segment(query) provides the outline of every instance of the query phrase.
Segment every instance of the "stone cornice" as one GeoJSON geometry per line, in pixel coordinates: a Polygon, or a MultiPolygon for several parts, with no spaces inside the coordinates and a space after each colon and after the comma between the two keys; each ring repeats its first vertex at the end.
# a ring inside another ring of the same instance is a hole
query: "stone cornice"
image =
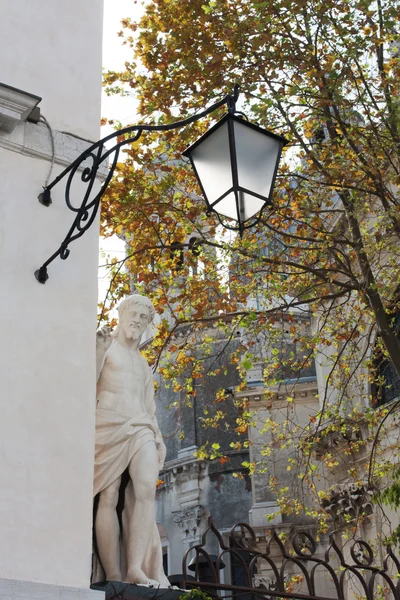
{"type": "Polygon", "coordinates": [[[268,403],[286,402],[286,398],[289,396],[296,402],[302,403],[315,400],[318,392],[316,379],[312,381],[283,384],[278,386],[270,387],[259,386],[249,387],[242,391],[235,393],[235,398],[247,398],[252,409],[263,404],[268,403]]]}
{"type": "Polygon", "coordinates": [[[179,458],[171,460],[166,462],[163,467],[162,472],[169,471],[180,468],[187,470],[192,469],[197,470],[205,467],[205,462],[200,460],[195,457],[186,457],[184,458],[179,458]]]}
{"type": "Polygon", "coordinates": [[[0,82],[0,131],[12,132],[15,128],[17,126],[26,120],[40,101],[42,101],[40,97],[35,95],[4,84],[0,82]]]}

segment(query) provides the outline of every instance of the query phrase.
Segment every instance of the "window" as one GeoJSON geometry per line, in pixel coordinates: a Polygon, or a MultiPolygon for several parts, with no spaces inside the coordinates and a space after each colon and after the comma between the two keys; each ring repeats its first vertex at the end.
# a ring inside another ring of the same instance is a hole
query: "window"
{"type": "Polygon", "coordinates": [[[175,260],[176,262],[175,270],[178,271],[181,269],[184,263],[184,254],[183,245],[179,242],[174,241],[170,246],[170,256],[171,260],[175,260]]]}
{"type": "MultiPolygon", "coordinates": [[[[247,587],[253,583],[248,580],[247,570],[254,555],[250,552],[238,548],[233,544],[230,538],[230,547],[236,552],[231,551],[230,555],[231,567],[231,585],[247,587]]],[[[256,600],[256,598],[253,594],[234,591],[232,595],[234,600],[256,600]]]]}
{"type": "MultiPolygon", "coordinates": [[[[378,348],[376,348],[373,362],[376,381],[371,387],[373,402],[374,406],[381,406],[399,397],[400,397],[400,378],[389,359],[383,355],[382,351],[378,348]]],[[[400,337],[400,309],[396,307],[396,311],[394,319],[394,327],[397,337],[400,337]]]]}

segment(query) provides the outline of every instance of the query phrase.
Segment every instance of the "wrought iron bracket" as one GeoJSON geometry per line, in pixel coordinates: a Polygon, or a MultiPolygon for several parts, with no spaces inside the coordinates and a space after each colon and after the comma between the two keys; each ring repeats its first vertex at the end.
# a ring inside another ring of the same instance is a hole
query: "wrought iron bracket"
{"type": "Polygon", "coordinates": [[[138,140],[144,131],[169,131],[186,126],[203,118],[222,106],[226,105],[229,113],[235,113],[235,108],[239,93],[239,86],[235,85],[233,94],[228,94],[208,108],[185,119],[163,125],[135,125],[118,130],[91,145],[57,177],[50,183],[44,187],[38,198],[39,202],[48,208],[52,204],[51,191],[60,181],[65,180],[65,200],[67,207],[76,215],[71,226],[59,247],[34,273],[38,282],[44,284],[49,277],[47,267],[58,257],[63,260],[69,257],[70,251],[69,247],[71,243],[82,236],[92,225],[97,215],[101,200],[114,174],[121,148],[138,140]],[[72,205],[71,196],[71,185],[79,170],[87,160],[90,164],[83,168],[80,179],[87,186],[79,206],[72,205]],[[100,166],[110,159],[109,171],[98,192],[91,198],[93,188],[100,166]],[[106,144],[116,138],[120,140],[112,147],[107,149],[106,144]]]}

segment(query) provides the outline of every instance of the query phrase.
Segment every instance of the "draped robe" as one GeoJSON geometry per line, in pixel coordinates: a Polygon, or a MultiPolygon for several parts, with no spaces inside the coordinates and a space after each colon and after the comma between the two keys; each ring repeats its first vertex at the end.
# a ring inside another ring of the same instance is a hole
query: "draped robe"
{"type": "MultiPolygon", "coordinates": [[[[154,388],[152,372],[144,358],[140,354],[135,355],[135,360],[141,361],[139,373],[134,393],[136,402],[132,402],[133,411],[126,401],[118,403],[118,392],[110,392],[101,388],[101,373],[103,369],[118,371],[118,367],[127,367],[123,363],[128,355],[128,360],[132,360],[128,352],[114,339],[105,353],[100,370],[100,390],[97,396],[95,456],[94,481],[94,496],[117,480],[128,467],[133,457],[143,445],[149,441],[153,441],[158,445],[162,439],[155,416],[154,388]],[[105,408],[102,404],[102,398],[105,402],[105,408]],[[109,405],[115,402],[115,407],[109,405]]],[[[120,373],[123,377],[123,368],[120,373]]]]}

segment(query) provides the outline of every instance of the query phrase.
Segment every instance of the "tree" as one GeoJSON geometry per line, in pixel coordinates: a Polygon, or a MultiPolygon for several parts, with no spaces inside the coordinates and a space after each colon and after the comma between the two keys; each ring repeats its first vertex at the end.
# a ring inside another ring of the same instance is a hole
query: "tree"
{"type": "MultiPolygon", "coordinates": [[[[212,322],[228,332],[240,324],[250,340],[244,357],[234,353],[243,377],[259,355],[259,337],[271,347],[265,354],[264,375],[267,386],[279,380],[283,361],[274,360],[278,335],[276,323],[283,318],[290,322],[291,337],[302,345],[304,364],[316,357],[328,366],[325,394],[313,437],[320,435],[323,424],[351,411],[378,423],[387,413],[366,408],[369,393],[366,384],[376,380],[371,357],[375,343],[400,375],[400,347],[393,310],[399,273],[399,116],[398,83],[400,72],[398,2],[359,0],[280,0],[262,2],[253,0],[194,0],[190,2],[152,0],[139,25],[125,18],[121,35],[132,48],[134,58],[123,73],[109,72],[105,75],[107,93],[128,93],[135,89],[142,118],[166,122],[192,113],[240,83],[242,98],[240,109],[251,119],[289,139],[279,174],[273,210],[265,214],[257,230],[248,230],[242,238],[223,234],[214,218],[203,215],[194,179],[179,153],[205,129],[209,122],[191,124],[184,131],[170,132],[161,139],[151,138],[128,150],[103,206],[103,232],[121,232],[129,239],[130,250],[124,274],[120,264],[114,265],[113,298],[123,291],[131,274],[135,275],[159,308],[168,307],[174,319],[162,322],[152,348],[155,354],[164,349],[163,373],[176,385],[189,364],[198,377],[205,375],[194,351],[194,332],[205,332],[205,324],[212,322]],[[177,327],[190,323],[192,329],[184,347],[178,348],[171,338],[177,327]],[[295,307],[309,311],[313,322],[312,333],[294,319],[292,312],[295,307]],[[176,248],[176,243],[186,250],[183,266],[176,248]],[[249,299],[257,298],[257,305],[249,310],[249,299]],[[333,405],[328,398],[331,389],[336,390],[333,405]],[[198,237],[195,249],[187,240],[198,237]]],[[[301,366],[298,355],[285,358],[295,373],[301,366]]],[[[202,336],[204,348],[211,342],[202,336]]],[[[100,316],[107,316],[107,305],[100,316]]]]}

